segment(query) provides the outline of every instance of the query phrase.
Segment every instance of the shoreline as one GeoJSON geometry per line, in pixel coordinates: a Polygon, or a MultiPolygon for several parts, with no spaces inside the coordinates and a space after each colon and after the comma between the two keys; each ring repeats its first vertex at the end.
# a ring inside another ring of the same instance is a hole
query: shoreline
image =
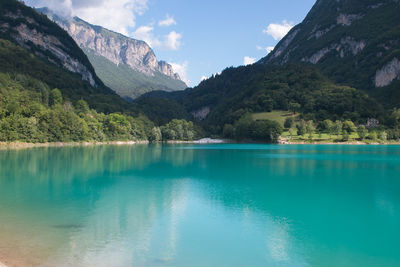
{"type": "MultiPolygon", "coordinates": [[[[94,142],[89,141],[81,142],[51,142],[41,143],[15,142],[0,142],[0,150],[7,150],[24,149],[35,148],[58,147],[86,147],[90,146],[111,145],[123,146],[128,145],[147,144],[151,143],[147,140],[141,140],[137,141],[112,141],[100,142],[92,141],[94,142]]],[[[173,141],[174,140],[157,143],[174,144],[214,144],[229,143],[232,141],[223,139],[218,139],[204,138],[204,139],[189,141],[181,141],[177,140],[173,141]]]]}
{"type": "Polygon", "coordinates": [[[373,145],[377,146],[382,145],[400,145],[400,142],[380,142],[382,143],[377,142],[373,142],[369,143],[360,141],[337,142],[317,142],[297,141],[293,142],[289,141],[285,141],[279,140],[278,144],[283,145],[373,145]]]}
{"type": "MultiPolygon", "coordinates": [[[[118,141],[96,142],[92,142],[88,141],[84,142],[56,142],[38,143],[16,142],[0,142],[0,150],[14,150],[23,149],[57,147],[87,147],[91,146],[112,145],[121,146],[143,144],[150,144],[150,142],[146,140],[142,140],[138,141],[118,141]]],[[[400,145],[400,142],[372,142],[370,143],[358,141],[338,142],[319,142],[297,141],[292,142],[280,139],[276,144],[281,145],[377,145],[400,145]]],[[[174,144],[236,144],[243,144],[243,142],[225,139],[217,139],[205,138],[200,140],[186,141],[173,140],[157,143],[174,144]]],[[[267,144],[269,143],[251,142],[244,142],[247,143],[254,143],[267,144]]],[[[4,267],[0,263],[0,267],[4,267]]]]}
{"type": "Polygon", "coordinates": [[[0,150],[19,149],[37,148],[54,147],[85,147],[89,146],[110,145],[126,145],[145,144],[149,144],[149,141],[118,141],[96,142],[92,142],[88,141],[86,142],[54,142],[38,143],[16,142],[0,142],[0,150]]]}

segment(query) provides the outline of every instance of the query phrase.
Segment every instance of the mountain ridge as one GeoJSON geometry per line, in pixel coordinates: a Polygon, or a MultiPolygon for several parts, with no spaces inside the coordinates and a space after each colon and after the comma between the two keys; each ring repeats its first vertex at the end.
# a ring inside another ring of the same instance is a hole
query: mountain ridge
{"type": "Polygon", "coordinates": [[[27,49],[32,51],[36,55],[55,64],[67,70],[81,75],[82,79],[89,82],[92,86],[96,87],[103,84],[96,75],[94,70],[88,59],[75,43],[72,38],[53,25],[39,14],[32,12],[30,8],[18,2],[10,1],[4,1],[1,3],[0,20],[0,38],[10,40],[27,49]]]}
{"type": "Polygon", "coordinates": [[[131,98],[135,98],[143,93],[154,90],[163,90],[168,91],[183,90],[187,87],[178,74],[174,72],[172,66],[168,63],[161,60],[159,62],[154,52],[146,42],[128,37],[100,26],[93,25],[77,17],[67,18],[57,15],[47,8],[38,8],[38,12],[45,14],[70,34],[70,35],[86,54],[98,73],[103,82],[123,97],[131,98]],[[133,70],[125,75],[119,75],[118,79],[110,79],[106,72],[109,71],[116,73],[121,72],[127,72],[120,66],[126,66],[133,70]],[[104,71],[104,66],[96,63],[100,60],[96,58],[97,55],[103,57],[116,66],[106,63],[108,69],[104,71]]]}
{"type": "Polygon", "coordinates": [[[315,65],[325,74],[337,83],[352,86],[368,92],[370,94],[387,102],[389,106],[395,105],[400,98],[400,93],[397,89],[400,84],[400,15],[400,2],[396,0],[348,0],[336,1],[318,0],[304,20],[293,28],[278,44],[272,52],[258,62],[264,64],[283,65],[289,63],[301,63],[315,65]]]}

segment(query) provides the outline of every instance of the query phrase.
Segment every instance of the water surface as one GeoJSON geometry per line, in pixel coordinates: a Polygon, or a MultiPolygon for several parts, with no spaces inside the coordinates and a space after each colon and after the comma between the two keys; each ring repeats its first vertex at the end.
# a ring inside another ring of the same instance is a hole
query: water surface
{"type": "Polygon", "coordinates": [[[52,148],[6,151],[0,151],[0,260],[9,264],[51,266],[400,266],[400,146],[324,146],[302,145],[296,146],[219,144],[215,145],[153,145],[52,148]]]}

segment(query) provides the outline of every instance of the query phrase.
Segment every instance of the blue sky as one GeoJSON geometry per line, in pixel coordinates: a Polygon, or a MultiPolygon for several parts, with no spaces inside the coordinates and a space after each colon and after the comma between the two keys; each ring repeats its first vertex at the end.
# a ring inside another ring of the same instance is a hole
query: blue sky
{"type": "Polygon", "coordinates": [[[173,64],[174,69],[192,86],[197,85],[203,77],[208,77],[230,66],[237,66],[252,62],[263,57],[268,53],[267,48],[273,47],[290,27],[302,21],[316,0],[282,0],[278,1],[268,0],[251,0],[247,1],[239,0],[202,1],[162,0],[27,0],[26,3],[33,6],[47,6],[72,15],[77,15],[91,23],[97,24],[132,37],[145,40],[152,46],[158,58],[173,64]]]}

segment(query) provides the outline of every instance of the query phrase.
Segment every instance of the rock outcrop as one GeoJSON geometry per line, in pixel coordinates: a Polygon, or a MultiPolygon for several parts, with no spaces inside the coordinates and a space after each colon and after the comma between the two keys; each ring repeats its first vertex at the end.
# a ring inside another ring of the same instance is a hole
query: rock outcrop
{"type": "Polygon", "coordinates": [[[400,61],[396,58],[392,60],[383,67],[376,72],[375,79],[375,86],[378,87],[383,87],[388,85],[393,81],[396,79],[400,79],[400,61]]]}
{"type": "MultiPolygon", "coordinates": [[[[45,59],[71,72],[80,74],[83,80],[88,81],[94,88],[98,85],[96,81],[96,76],[90,63],[87,59],[84,54],[71,38],[60,29],[48,29],[53,25],[46,25],[41,21],[41,17],[29,16],[27,12],[25,15],[22,9],[14,9],[1,14],[0,19],[0,31],[4,36],[25,48],[32,51],[35,55],[45,59]]],[[[22,6],[21,8],[26,8],[22,6]]]]}
{"type": "Polygon", "coordinates": [[[122,64],[126,64],[132,69],[148,76],[154,76],[155,72],[159,72],[173,79],[180,80],[179,74],[174,73],[172,66],[164,61],[158,61],[154,52],[146,42],[130,38],[118,33],[111,31],[99,26],[92,25],[84,21],[77,17],[71,18],[63,18],[53,13],[46,8],[43,8],[38,10],[46,15],[52,20],[65,29],[81,48],[86,49],[91,49],[97,54],[104,57],[110,61],[117,65],[122,64]]]}
{"type": "Polygon", "coordinates": [[[400,2],[395,0],[318,0],[303,22],[297,25],[282,39],[271,53],[258,62],[263,64],[282,65],[289,63],[309,63],[315,65],[322,70],[324,74],[330,77],[337,82],[361,89],[370,89],[392,85],[399,77],[399,70],[400,28],[400,2]]]}

